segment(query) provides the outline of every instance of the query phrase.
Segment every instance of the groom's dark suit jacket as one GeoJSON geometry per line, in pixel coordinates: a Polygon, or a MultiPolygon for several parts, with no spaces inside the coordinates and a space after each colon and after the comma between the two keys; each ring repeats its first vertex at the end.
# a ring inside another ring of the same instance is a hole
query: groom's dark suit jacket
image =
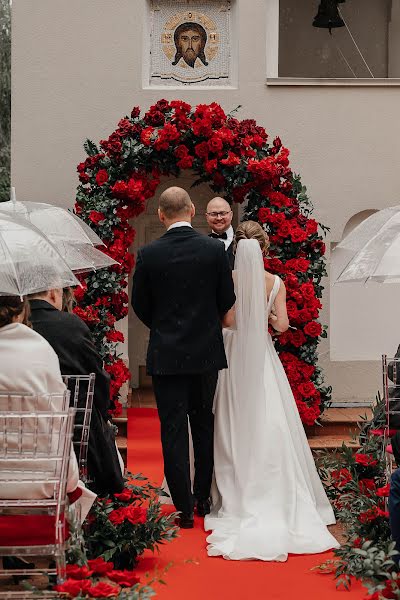
{"type": "Polygon", "coordinates": [[[212,239],[197,232],[189,226],[182,226],[170,230],[160,238],[139,250],[133,282],[132,305],[137,315],[151,330],[147,358],[147,372],[152,375],[192,374],[227,368],[220,321],[224,314],[233,306],[235,299],[232,277],[224,246],[220,241],[212,239]]]}

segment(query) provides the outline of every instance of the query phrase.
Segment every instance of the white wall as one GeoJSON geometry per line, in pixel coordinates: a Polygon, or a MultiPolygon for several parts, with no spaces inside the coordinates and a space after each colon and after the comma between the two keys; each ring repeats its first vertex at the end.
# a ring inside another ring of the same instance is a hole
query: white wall
{"type": "MultiPolygon", "coordinates": [[[[88,137],[97,141],[109,135],[120,118],[136,104],[146,108],[160,97],[177,98],[193,103],[218,101],[227,111],[241,104],[240,118],[254,118],[274,136],[278,134],[290,149],[293,169],[301,174],[316,207],[316,217],[331,227],[331,239],[338,242],[346,223],[352,215],[366,209],[389,206],[397,202],[398,181],[397,166],[400,147],[399,88],[285,87],[265,87],[266,63],[266,0],[238,0],[239,85],[237,90],[191,90],[187,87],[162,91],[142,88],[142,31],[146,7],[145,0],[13,0],[12,81],[12,178],[19,200],[41,200],[72,207],[77,183],[76,166],[84,157],[82,142],[88,137]]],[[[329,346],[324,342],[321,351],[329,382],[335,386],[336,397],[345,398],[352,394],[359,397],[372,396],[379,385],[370,363],[352,363],[353,388],[345,383],[342,364],[329,362],[329,346]]],[[[326,323],[329,319],[329,296],[327,292],[323,317],[326,323]]]]}

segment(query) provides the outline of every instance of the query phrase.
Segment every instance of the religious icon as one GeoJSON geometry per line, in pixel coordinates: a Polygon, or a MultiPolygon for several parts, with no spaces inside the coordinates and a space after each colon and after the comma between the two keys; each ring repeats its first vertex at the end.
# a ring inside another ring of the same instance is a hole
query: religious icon
{"type": "Polygon", "coordinates": [[[178,26],[174,33],[174,41],[176,48],[176,53],[172,65],[177,65],[182,58],[188,66],[194,68],[197,59],[201,60],[204,66],[209,66],[205,54],[205,48],[207,41],[207,35],[206,31],[202,25],[195,23],[186,22],[178,26]]]}
{"type": "Polygon", "coordinates": [[[231,51],[230,46],[230,0],[221,0],[217,3],[206,0],[200,1],[190,0],[192,10],[183,10],[188,4],[187,0],[167,0],[163,2],[160,0],[154,1],[152,19],[153,26],[151,34],[151,65],[150,82],[159,85],[161,80],[169,85],[175,85],[179,83],[188,84],[205,82],[209,85],[229,84],[231,51]]]}

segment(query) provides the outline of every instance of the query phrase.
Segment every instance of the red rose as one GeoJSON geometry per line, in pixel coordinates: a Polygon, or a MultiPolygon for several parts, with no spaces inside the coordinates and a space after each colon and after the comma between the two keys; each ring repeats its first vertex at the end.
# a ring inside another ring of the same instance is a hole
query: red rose
{"type": "Polygon", "coordinates": [[[95,210],[91,210],[89,214],[89,220],[95,224],[97,225],[98,224],[106,219],[106,216],[101,212],[95,210]]]}
{"type": "Polygon", "coordinates": [[[312,283],[303,283],[300,287],[300,292],[303,296],[307,300],[311,299],[315,297],[315,292],[314,287],[312,283]]]}
{"type": "Polygon", "coordinates": [[[93,574],[93,571],[91,570],[86,566],[81,566],[68,564],[67,566],[66,564],[66,573],[69,578],[78,580],[85,579],[89,577],[93,574]]]}
{"type": "Polygon", "coordinates": [[[72,597],[78,596],[81,592],[86,593],[91,589],[91,581],[87,579],[83,580],[67,579],[64,583],[54,586],[54,590],[64,593],[68,594],[72,597]]]}
{"type": "Polygon", "coordinates": [[[207,158],[209,153],[209,148],[207,142],[201,142],[195,146],[195,154],[200,158],[207,158]]]}
{"type": "Polygon", "coordinates": [[[304,333],[309,336],[315,338],[319,337],[321,335],[322,331],[322,327],[320,323],[316,321],[312,321],[308,323],[307,323],[304,328],[304,333]]]}
{"type": "Polygon", "coordinates": [[[150,146],[152,142],[152,136],[154,132],[154,128],[152,127],[148,127],[144,129],[143,130],[140,137],[142,143],[146,146],[150,146]]]}
{"type": "Polygon", "coordinates": [[[140,114],[140,109],[137,105],[136,107],[133,107],[131,113],[131,117],[132,119],[137,118],[140,114]]]}
{"type": "Polygon", "coordinates": [[[261,223],[265,223],[268,222],[271,217],[271,212],[269,208],[260,208],[258,212],[258,219],[261,223]]]}
{"type": "Polygon", "coordinates": [[[164,124],[165,120],[164,114],[161,111],[157,110],[150,110],[145,114],[144,119],[149,125],[156,126],[156,127],[164,124]]]}
{"type": "Polygon", "coordinates": [[[325,243],[318,239],[311,242],[311,246],[314,250],[314,251],[319,253],[323,255],[324,253],[325,255],[326,248],[325,243]]]}
{"type": "Polygon", "coordinates": [[[301,229],[297,227],[296,227],[291,230],[290,235],[291,238],[294,243],[300,243],[306,240],[308,236],[306,232],[301,229]]]}
{"type": "Polygon", "coordinates": [[[133,493],[129,488],[124,488],[124,490],[120,493],[114,493],[114,497],[118,499],[119,501],[123,502],[127,502],[132,499],[133,493]]]}
{"type": "Polygon", "coordinates": [[[306,340],[306,338],[303,333],[299,330],[295,330],[291,332],[291,342],[294,346],[298,348],[304,344],[306,340]]]}
{"type": "Polygon", "coordinates": [[[147,509],[139,507],[135,507],[134,505],[129,505],[126,510],[126,517],[133,525],[146,523],[147,517],[147,509]]]}
{"type": "Polygon", "coordinates": [[[193,161],[194,161],[193,157],[192,157],[188,155],[188,156],[183,157],[182,159],[177,162],[177,166],[182,169],[190,169],[193,165],[193,161]]]}
{"type": "Polygon", "coordinates": [[[210,151],[211,152],[216,153],[223,149],[223,144],[222,140],[218,137],[217,136],[213,136],[208,142],[208,147],[210,151]]]}
{"type": "Polygon", "coordinates": [[[283,238],[287,238],[291,232],[291,228],[288,222],[286,221],[280,225],[277,232],[279,236],[283,238]]]}
{"type": "Polygon", "coordinates": [[[120,592],[120,588],[106,583],[105,582],[101,582],[87,590],[91,597],[96,598],[100,598],[113,597],[117,596],[120,592]]]}
{"type": "Polygon", "coordinates": [[[90,177],[85,173],[80,173],[79,178],[79,179],[81,182],[81,183],[85,184],[89,183],[90,179],[90,177]]]}
{"type": "Polygon", "coordinates": [[[164,112],[168,110],[169,108],[169,102],[165,99],[161,99],[156,102],[155,109],[159,111],[164,112]]]}
{"type": "Polygon", "coordinates": [[[378,461],[372,457],[363,453],[357,453],[355,457],[355,459],[356,463],[361,465],[364,466],[376,466],[378,463],[378,461]]]}
{"type": "Polygon", "coordinates": [[[127,186],[126,182],[122,181],[117,181],[111,189],[112,194],[117,198],[123,198],[126,196],[127,190],[127,186]]]}
{"type": "Polygon", "coordinates": [[[363,479],[358,482],[358,486],[361,494],[363,494],[368,497],[370,497],[372,491],[375,491],[376,487],[374,480],[366,478],[367,479],[363,479]]]}
{"type": "Polygon", "coordinates": [[[214,173],[217,168],[218,162],[216,158],[215,159],[207,160],[204,163],[204,168],[206,172],[210,175],[214,173]]]}
{"type": "Polygon", "coordinates": [[[85,295],[87,291],[87,287],[84,283],[80,286],[78,286],[74,289],[73,293],[75,298],[78,303],[82,302],[85,295]]]}
{"type": "Polygon", "coordinates": [[[221,160],[220,163],[226,166],[235,166],[240,164],[240,158],[230,151],[228,151],[228,157],[221,160]]]}
{"type": "Polygon", "coordinates": [[[108,573],[113,570],[113,563],[104,561],[104,559],[100,557],[94,559],[88,560],[88,564],[93,573],[102,576],[106,575],[108,573]]]}
{"type": "Polygon", "coordinates": [[[112,581],[124,587],[131,587],[135,585],[140,582],[140,578],[137,577],[132,571],[126,570],[113,570],[106,575],[112,581]]]}
{"type": "Polygon", "coordinates": [[[386,485],[377,489],[376,492],[379,497],[387,497],[389,496],[390,488],[390,483],[387,483],[386,485]]]}
{"type": "Polygon", "coordinates": [[[126,517],[126,513],[127,509],[124,507],[120,507],[122,508],[115,509],[108,515],[109,519],[114,526],[119,525],[123,523],[126,517]]]}
{"type": "Polygon", "coordinates": [[[106,338],[108,341],[117,342],[124,342],[124,336],[122,332],[118,331],[108,331],[106,334],[106,338]]]}
{"type": "Polygon", "coordinates": [[[308,323],[312,318],[312,313],[307,309],[302,309],[298,311],[298,315],[297,316],[299,323],[308,323]]]}
{"type": "Polygon", "coordinates": [[[174,153],[176,157],[180,159],[183,158],[188,155],[189,151],[187,147],[183,144],[181,144],[175,149],[174,153]]]}
{"type": "Polygon", "coordinates": [[[103,169],[100,169],[96,175],[96,183],[100,186],[104,185],[108,180],[109,178],[107,170],[103,169]]]}
{"type": "Polygon", "coordinates": [[[343,487],[352,480],[352,476],[350,472],[347,468],[343,468],[339,470],[333,470],[331,474],[332,480],[335,487],[339,488],[343,487]]]}
{"type": "Polygon", "coordinates": [[[311,382],[307,382],[300,384],[298,387],[299,392],[301,393],[304,398],[308,398],[313,396],[316,390],[315,385],[311,382]]]}
{"type": "Polygon", "coordinates": [[[207,138],[211,136],[212,132],[212,125],[210,120],[206,118],[204,119],[198,118],[193,121],[192,129],[193,133],[196,137],[205,137],[207,138]]]}
{"type": "Polygon", "coordinates": [[[318,229],[318,222],[313,219],[308,219],[306,225],[306,230],[309,235],[311,235],[317,233],[318,229]]]}

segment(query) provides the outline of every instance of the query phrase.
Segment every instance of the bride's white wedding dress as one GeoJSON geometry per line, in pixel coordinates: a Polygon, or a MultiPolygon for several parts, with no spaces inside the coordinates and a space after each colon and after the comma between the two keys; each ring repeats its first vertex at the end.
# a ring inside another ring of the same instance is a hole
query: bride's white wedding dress
{"type": "Polygon", "coordinates": [[[236,329],[224,329],[224,340],[229,369],[220,372],[215,401],[215,430],[214,439],[215,481],[212,513],[205,518],[205,529],[213,531],[207,538],[209,555],[239,560],[250,559],[285,561],[289,553],[317,553],[340,546],[325,525],[335,523],[334,514],[318,475],[288,380],[267,330],[268,317],[282,281],[276,276],[274,285],[267,302],[262,254],[257,240],[241,240],[238,245],[235,264],[236,280],[236,329]]]}

